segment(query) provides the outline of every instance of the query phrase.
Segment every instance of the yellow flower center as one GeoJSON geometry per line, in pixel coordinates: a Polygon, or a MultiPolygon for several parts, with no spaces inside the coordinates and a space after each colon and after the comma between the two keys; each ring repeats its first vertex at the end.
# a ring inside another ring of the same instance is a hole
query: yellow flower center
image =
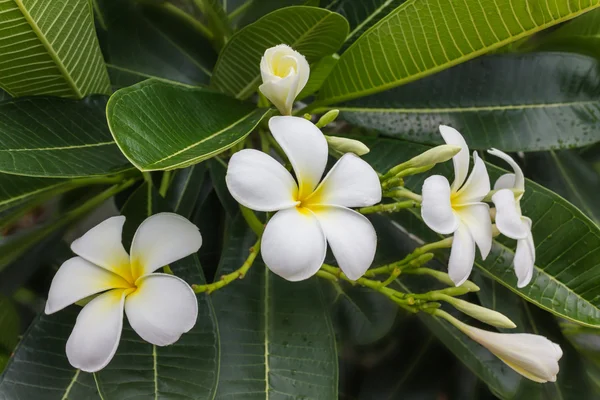
{"type": "Polygon", "coordinates": [[[273,56],[271,67],[273,74],[279,77],[283,78],[289,75],[292,70],[295,72],[297,71],[297,65],[296,61],[294,57],[287,56],[284,54],[277,54],[273,56]]]}

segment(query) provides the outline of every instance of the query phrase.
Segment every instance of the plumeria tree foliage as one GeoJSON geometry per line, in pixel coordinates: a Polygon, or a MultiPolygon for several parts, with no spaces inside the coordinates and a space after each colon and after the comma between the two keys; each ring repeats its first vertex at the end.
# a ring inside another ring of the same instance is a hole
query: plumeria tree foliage
{"type": "Polygon", "coordinates": [[[420,398],[594,399],[600,397],[600,370],[595,343],[600,339],[600,229],[598,147],[600,141],[599,4],[596,0],[542,2],[519,0],[444,2],[428,0],[313,1],[147,0],[0,0],[0,224],[3,229],[0,267],[0,399],[81,400],[116,399],[373,399],[420,398]]]}

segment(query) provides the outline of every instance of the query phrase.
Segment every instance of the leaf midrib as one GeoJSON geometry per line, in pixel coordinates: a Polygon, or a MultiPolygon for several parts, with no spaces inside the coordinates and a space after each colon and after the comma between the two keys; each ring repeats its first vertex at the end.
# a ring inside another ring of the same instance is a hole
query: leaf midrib
{"type": "Polygon", "coordinates": [[[47,54],[51,57],[59,71],[69,86],[73,91],[78,98],[83,98],[82,92],[77,87],[69,72],[56,53],[49,42],[43,34],[31,15],[24,6],[21,0],[13,0],[28,23],[32,30],[38,38],[46,50],[47,54]]]}

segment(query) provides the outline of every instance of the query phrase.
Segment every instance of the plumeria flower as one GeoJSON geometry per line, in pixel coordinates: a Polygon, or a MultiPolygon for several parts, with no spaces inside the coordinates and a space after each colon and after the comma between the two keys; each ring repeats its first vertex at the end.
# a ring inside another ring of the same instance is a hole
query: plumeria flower
{"type": "Polygon", "coordinates": [[[373,227],[367,218],[347,207],[361,207],[378,203],[382,196],[380,184],[377,174],[367,163],[354,154],[344,154],[319,184],[327,163],[328,147],[323,134],[314,124],[303,118],[285,116],[270,118],[269,123],[270,130],[292,164],[297,180],[276,160],[263,152],[251,149],[242,150],[234,154],[229,163],[226,180],[229,191],[238,202],[251,209],[259,211],[278,211],[268,222],[262,237],[262,257],[267,266],[276,274],[290,281],[299,281],[309,278],[319,270],[325,258],[328,242],[341,269],[350,279],[355,280],[362,276],[372,263],[376,247],[376,235],[373,227]]]}
{"type": "Polygon", "coordinates": [[[153,272],[158,269],[198,251],[202,242],[201,235],[196,226],[183,217],[172,213],[160,213],[147,218],[139,227],[134,236],[129,256],[121,242],[122,229],[126,217],[120,216],[107,219],[73,242],[70,249],[77,255],[63,263],[52,281],[45,310],[45,314],[51,314],[87,297],[101,293],[87,304],[78,315],[74,328],[66,344],[66,354],[71,365],[84,371],[95,372],[105,367],[113,357],[119,344],[123,322],[123,311],[127,316],[129,323],[142,339],[158,346],[166,346],[175,342],[195,325],[198,311],[196,295],[188,284],[176,276],[153,272]]]}
{"type": "Polygon", "coordinates": [[[454,234],[448,268],[449,276],[458,287],[466,281],[471,272],[475,257],[475,244],[479,248],[482,259],[486,258],[491,249],[492,241],[492,226],[488,205],[482,202],[483,198],[490,192],[490,184],[488,174],[484,163],[478,156],[477,152],[473,152],[474,166],[472,171],[467,180],[469,165],[469,149],[462,135],[456,130],[450,127],[441,125],[440,132],[446,143],[458,146],[462,149],[453,157],[455,176],[451,187],[446,177],[439,175],[433,175],[425,180],[422,190],[422,206],[421,211],[424,222],[434,231],[441,234],[454,234]]]}
{"type": "Polygon", "coordinates": [[[495,223],[498,229],[502,234],[512,239],[517,240],[517,246],[513,262],[518,280],[517,287],[522,288],[529,284],[532,278],[535,261],[535,247],[533,237],[531,231],[532,221],[528,217],[522,216],[520,201],[523,196],[525,188],[525,181],[523,173],[520,167],[510,156],[499,150],[495,149],[490,149],[489,153],[506,161],[513,169],[514,173],[505,174],[496,181],[494,188],[497,192],[491,197],[496,209],[495,223]],[[520,192],[515,199],[514,189],[520,192]]]}
{"type": "Polygon", "coordinates": [[[452,322],[464,333],[472,339],[486,348],[515,371],[529,379],[540,383],[555,382],[559,371],[558,362],[563,354],[561,347],[543,336],[523,333],[507,334],[482,330],[456,320],[452,322]]]}
{"type": "Polygon", "coordinates": [[[291,115],[292,107],[295,99],[305,86],[308,80],[310,72],[310,67],[304,56],[285,44],[281,44],[266,50],[261,60],[260,67],[262,80],[263,82],[259,88],[262,94],[276,106],[282,115],[291,115]]]}

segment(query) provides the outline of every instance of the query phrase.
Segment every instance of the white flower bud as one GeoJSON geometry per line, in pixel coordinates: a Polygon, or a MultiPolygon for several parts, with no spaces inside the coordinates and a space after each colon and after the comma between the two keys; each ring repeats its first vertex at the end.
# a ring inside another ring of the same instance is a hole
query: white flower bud
{"type": "Polygon", "coordinates": [[[295,99],[307,83],[309,77],[310,69],[309,65],[304,56],[285,44],[281,44],[266,50],[261,60],[260,67],[263,84],[259,88],[262,94],[276,106],[282,115],[291,115],[292,107],[295,99]]]}
{"type": "Polygon", "coordinates": [[[348,153],[353,153],[359,156],[369,153],[370,149],[366,145],[361,142],[357,140],[347,138],[330,136],[325,135],[326,140],[329,146],[335,150],[343,154],[348,153]]]}
{"type": "Polygon", "coordinates": [[[444,300],[451,304],[456,309],[480,321],[493,326],[501,328],[514,328],[517,326],[508,318],[500,313],[472,303],[456,298],[445,296],[444,300]]]}
{"type": "Polygon", "coordinates": [[[428,150],[421,154],[415,157],[408,161],[411,168],[418,168],[445,162],[453,158],[462,149],[458,146],[452,145],[445,144],[447,145],[440,145],[428,150]]]}

